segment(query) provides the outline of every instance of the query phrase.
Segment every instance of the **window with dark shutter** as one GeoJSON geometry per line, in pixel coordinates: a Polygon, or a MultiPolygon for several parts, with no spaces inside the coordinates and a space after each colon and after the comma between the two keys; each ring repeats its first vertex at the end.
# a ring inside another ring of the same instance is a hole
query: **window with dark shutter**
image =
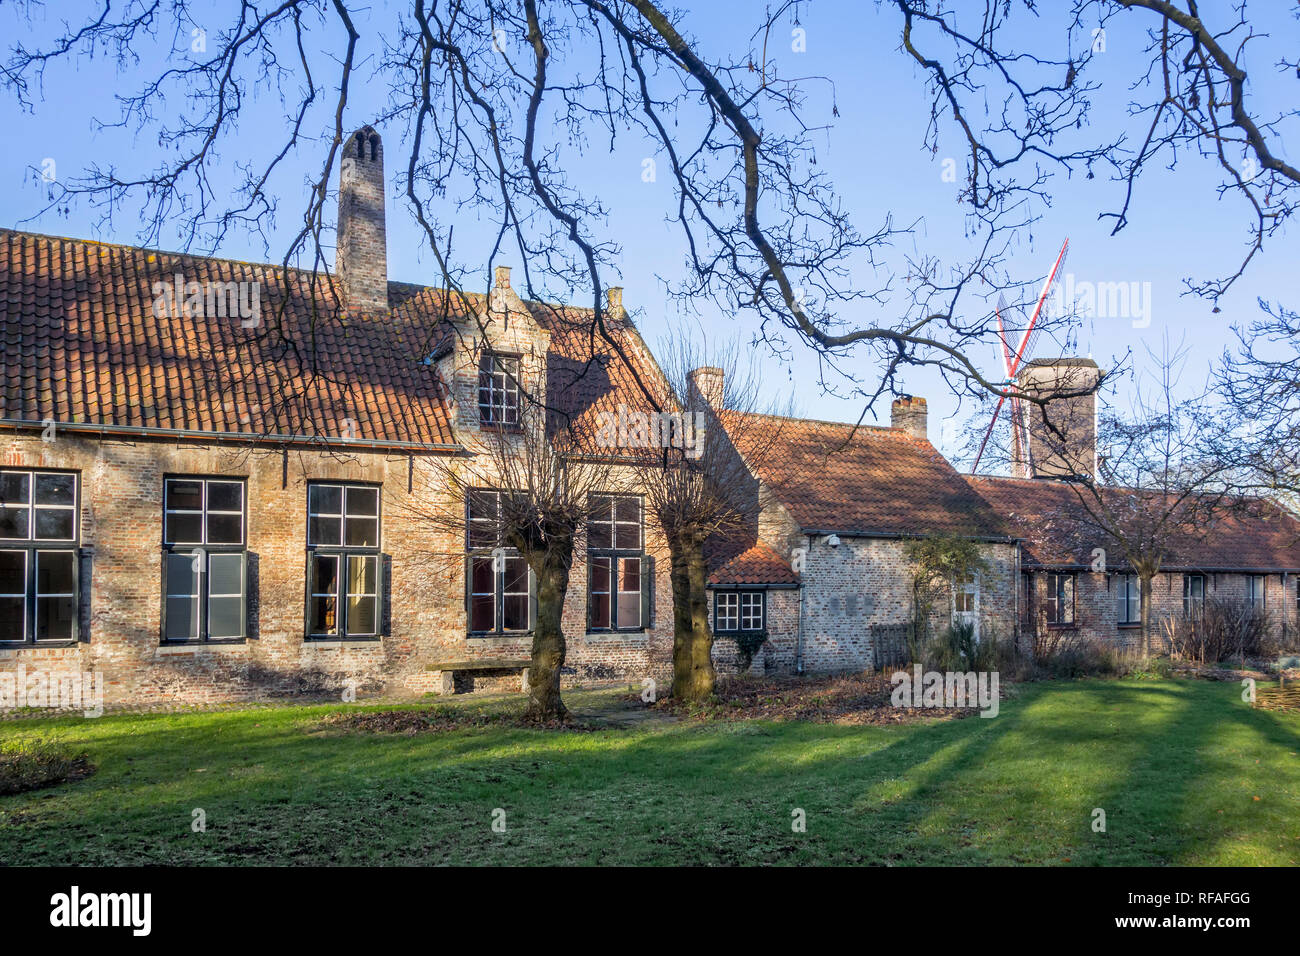
{"type": "Polygon", "coordinates": [[[78,640],[79,576],[79,482],[77,473],[28,470],[0,469],[0,644],[68,642],[78,640]]]}
{"type": "Polygon", "coordinates": [[[652,587],[653,563],[644,553],[643,499],[634,495],[598,495],[591,497],[587,529],[588,589],[588,626],[590,630],[638,631],[649,627],[649,597],[652,587]]]}
{"type": "Polygon", "coordinates": [[[380,529],[381,522],[380,489],[373,485],[338,483],[311,483],[308,487],[307,544],[307,594],[306,631],[309,639],[373,639],[379,636],[383,616],[381,578],[380,529]]]}

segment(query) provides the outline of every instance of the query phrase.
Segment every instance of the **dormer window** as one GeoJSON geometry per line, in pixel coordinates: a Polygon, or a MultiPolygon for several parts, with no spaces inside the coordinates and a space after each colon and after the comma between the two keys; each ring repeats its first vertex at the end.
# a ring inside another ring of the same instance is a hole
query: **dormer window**
{"type": "Polygon", "coordinates": [[[519,387],[518,381],[519,357],[485,353],[480,361],[478,399],[481,426],[513,427],[519,424],[519,387]]]}

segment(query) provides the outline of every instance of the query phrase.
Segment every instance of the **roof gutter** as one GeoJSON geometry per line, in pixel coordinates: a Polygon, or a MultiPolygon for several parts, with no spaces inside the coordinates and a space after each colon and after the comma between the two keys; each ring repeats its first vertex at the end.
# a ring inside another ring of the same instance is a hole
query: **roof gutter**
{"type": "MultiPolygon", "coordinates": [[[[928,537],[933,533],[907,533],[853,529],[805,529],[802,533],[809,535],[874,538],[885,539],[922,539],[928,537]]],[[[1009,544],[1015,544],[1023,539],[1011,536],[971,535],[958,535],[960,537],[979,542],[1009,544]]]]}
{"type": "MultiPolygon", "coordinates": [[[[55,430],[90,435],[102,438],[149,438],[217,443],[260,444],[311,446],[328,449],[349,449],[365,451],[401,451],[409,453],[464,452],[464,447],[457,443],[427,443],[400,441],[371,441],[355,439],[233,432],[213,432],[196,430],[157,428],[152,427],[53,422],[55,430]]],[[[43,431],[50,423],[43,421],[0,419],[0,427],[17,431],[28,430],[43,431]]]]}

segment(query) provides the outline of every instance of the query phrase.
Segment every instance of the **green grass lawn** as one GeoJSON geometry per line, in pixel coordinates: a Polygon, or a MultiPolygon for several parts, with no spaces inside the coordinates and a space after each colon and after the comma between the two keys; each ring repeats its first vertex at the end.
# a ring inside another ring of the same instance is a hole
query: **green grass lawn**
{"type": "MultiPolygon", "coordinates": [[[[88,751],[99,771],[86,780],[0,799],[0,864],[862,864],[1297,864],[1300,854],[1300,716],[1249,709],[1235,683],[1125,680],[1023,685],[997,716],[889,727],[747,722],[676,723],[585,732],[557,732],[490,727],[410,736],[321,732],[320,716],[345,706],[283,707],[205,713],[0,721],[0,738],[43,733],[88,751]],[[794,808],[806,811],[806,833],[791,832],[794,808]],[[1093,808],[1106,811],[1106,833],[1092,831],[1093,808]],[[206,812],[206,833],[190,828],[195,808],[206,812]],[[495,808],[505,809],[505,833],[491,829],[495,808]]],[[[570,695],[579,708],[594,696],[570,695]]]]}

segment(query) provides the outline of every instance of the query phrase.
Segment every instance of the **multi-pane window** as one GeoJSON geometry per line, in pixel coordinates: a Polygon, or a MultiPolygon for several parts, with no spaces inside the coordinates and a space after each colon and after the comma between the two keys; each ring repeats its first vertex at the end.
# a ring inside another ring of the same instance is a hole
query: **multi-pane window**
{"type": "Polygon", "coordinates": [[[75,473],[0,469],[0,643],[76,641],[79,586],[78,563],[78,479],[75,473]]]}
{"type": "Polygon", "coordinates": [[[1201,617],[1204,609],[1205,589],[1205,579],[1203,575],[1195,574],[1186,574],[1183,579],[1183,608],[1185,616],[1191,618],[1201,617]]]}
{"type": "Polygon", "coordinates": [[[479,375],[478,400],[481,425],[516,426],[519,422],[519,402],[520,392],[518,380],[519,361],[516,357],[485,353],[480,360],[479,375]]]}
{"type": "Polygon", "coordinates": [[[1248,604],[1261,609],[1265,607],[1266,577],[1262,575],[1247,575],[1246,580],[1246,596],[1248,604]]]}
{"type": "Polygon", "coordinates": [[[1076,575],[1072,573],[1048,573],[1047,578],[1046,610],[1047,624],[1064,625],[1071,625],[1075,623],[1075,601],[1076,575]]]}
{"type": "Polygon", "coordinates": [[[639,630],[649,625],[650,601],[653,573],[653,560],[644,554],[642,498],[630,495],[593,496],[587,528],[588,560],[589,628],[593,630],[639,630]]]}
{"type": "Polygon", "coordinates": [[[379,635],[381,622],[380,573],[380,512],[379,487],[371,485],[332,483],[313,483],[308,485],[308,589],[307,632],[308,638],[373,638],[379,635]]]}
{"type": "Polygon", "coordinates": [[[1141,618],[1140,610],[1141,606],[1140,587],[1140,581],[1136,575],[1127,574],[1118,576],[1116,583],[1117,613],[1117,620],[1119,624],[1135,624],[1140,622],[1141,618]]]}
{"type": "Polygon", "coordinates": [[[240,640],[246,636],[247,603],[245,485],[243,479],[178,477],[164,480],[164,513],[163,518],[164,578],[163,638],[167,641],[203,641],[240,640]]]}
{"type": "Polygon", "coordinates": [[[503,539],[504,521],[501,508],[506,492],[485,489],[472,491],[467,500],[467,611],[469,631],[480,634],[525,633],[534,627],[536,602],[535,578],[525,559],[514,549],[506,546],[503,539]]]}
{"type": "Polygon", "coordinates": [[[743,591],[733,592],[716,592],[714,597],[715,617],[714,628],[715,632],[760,631],[764,629],[764,593],[760,591],[743,591]]]}

